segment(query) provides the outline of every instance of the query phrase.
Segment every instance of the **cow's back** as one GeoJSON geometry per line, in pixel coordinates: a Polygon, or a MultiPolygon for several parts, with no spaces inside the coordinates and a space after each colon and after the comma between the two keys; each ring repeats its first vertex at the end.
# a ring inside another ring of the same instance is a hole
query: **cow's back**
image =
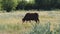
{"type": "Polygon", "coordinates": [[[23,19],[23,20],[28,21],[33,20],[38,21],[39,19],[38,20],[39,16],[38,13],[26,13],[26,14],[23,19]]]}

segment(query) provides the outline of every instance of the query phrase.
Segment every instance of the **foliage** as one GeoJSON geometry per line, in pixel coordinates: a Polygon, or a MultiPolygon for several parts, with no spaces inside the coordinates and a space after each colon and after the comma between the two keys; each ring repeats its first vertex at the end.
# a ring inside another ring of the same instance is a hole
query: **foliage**
{"type": "Polygon", "coordinates": [[[33,10],[31,9],[36,10],[42,10],[40,9],[45,10],[49,10],[56,9],[60,9],[60,0],[28,0],[30,1],[24,0],[0,0],[0,10],[3,10],[1,9],[8,11],[6,12],[10,12],[12,10],[33,10]]]}
{"type": "Polygon", "coordinates": [[[51,34],[50,29],[50,23],[48,23],[44,25],[41,24],[37,25],[39,24],[35,24],[34,28],[32,29],[33,31],[29,33],[32,34],[51,34]]]}
{"type": "Polygon", "coordinates": [[[2,10],[2,0],[0,0],[0,10],[2,10]]]}
{"type": "Polygon", "coordinates": [[[54,28],[53,33],[56,34],[60,34],[60,24],[56,25],[54,25],[54,28]]]}
{"type": "Polygon", "coordinates": [[[14,9],[15,9],[15,8],[17,5],[17,0],[2,0],[2,4],[3,10],[7,10],[5,11],[9,12],[14,9]]]}

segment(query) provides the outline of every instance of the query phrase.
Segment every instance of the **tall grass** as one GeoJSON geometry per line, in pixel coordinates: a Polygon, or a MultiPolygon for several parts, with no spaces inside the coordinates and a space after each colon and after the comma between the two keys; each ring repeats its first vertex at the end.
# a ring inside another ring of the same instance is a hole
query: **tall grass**
{"type": "Polygon", "coordinates": [[[60,14],[60,12],[38,12],[40,16],[39,17],[41,23],[38,24],[37,23],[34,23],[34,21],[32,21],[32,23],[27,22],[27,23],[23,23],[23,24],[21,24],[22,22],[21,20],[27,12],[2,13],[2,14],[0,14],[0,34],[2,33],[3,34],[4,33],[5,34],[6,33],[6,34],[9,33],[9,34],[60,34],[60,24],[57,24],[57,23],[60,23],[60,19],[59,18],[60,18],[60,15],[59,14],[60,14]],[[52,27],[54,28],[52,29],[52,27]],[[51,27],[51,26],[53,26],[51,27]],[[49,21],[49,22],[48,22],[49,21]],[[33,23],[33,24],[32,23],[33,23]],[[51,29],[52,29],[52,30],[51,29]]]}
{"type": "Polygon", "coordinates": [[[9,30],[13,31],[17,31],[21,29],[22,29],[21,25],[15,24],[0,24],[0,31],[6,30],[10,31],[9,30]]]}
{"type": "Polygon", "coordinates": [[[41,24],[35,24],[35,25],[30,33],[31,34],[50,34],[50,23],[47,23],[43,25],[41,24]]]}
{"type": "Polygon", "coordinates": [[[56,25],[54,25],[54,27],[53,34],[60,34],[60,24],[56,25]]]}
{"type": "Polygon", "coordinates": [[[40,24],[35,23],[34,25],[31,26],[30,28],[29,25],[27,25],[27,23],[24,25],[24,24],[0,24],[0,31],[9,31],[11,34],[12,32],[16,31],[18,34],[60,34],[60,25],[53,25],[55,26],[53,31],[50,30],[50,26],[51,26],[50,22],[47,23],[43,25],[40,23],[40,24]],[[25,26],[26,24],[27,26],[25,26]],[[25,27],[27,27],[26,29],[25,27]],[[57,28],[57,27],[59,27],[57,28]]]}

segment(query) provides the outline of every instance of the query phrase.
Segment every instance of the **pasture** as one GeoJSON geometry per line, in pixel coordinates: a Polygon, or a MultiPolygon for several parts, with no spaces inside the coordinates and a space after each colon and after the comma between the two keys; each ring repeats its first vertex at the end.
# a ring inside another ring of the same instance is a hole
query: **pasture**
{"type": "Polygon", "coordinates": [[[6,13],[8,12],[2,13],[0,13],[0,34],[60,34],[60,11],[38,11],[40,12],[36,11],[25,11],[27,12],[23,11],[15,11],[17,12],[12,12],[6,13]],[[30,12],[34,13],[35,12],[39,14],[39,17],[40,23],[38,24],[37,25],[35,21],[33,21],[30,23],[28,20],[27,24],[25,21],[22,25],[22,19],[25,15],[27,13],[32,13],[30,12]]]}

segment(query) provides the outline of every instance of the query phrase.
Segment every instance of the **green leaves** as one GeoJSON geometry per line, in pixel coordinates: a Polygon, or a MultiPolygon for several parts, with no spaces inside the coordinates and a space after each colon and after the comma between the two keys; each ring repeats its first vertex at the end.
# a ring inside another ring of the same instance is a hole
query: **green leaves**
{"type": "Polygon", "coordinates": [[[2,3],[3,10],[7,10],[5,11],[9,12],[14,9],[15,9],[15,8],[17,5],[17,0],[3,0],[2,3]]]}

